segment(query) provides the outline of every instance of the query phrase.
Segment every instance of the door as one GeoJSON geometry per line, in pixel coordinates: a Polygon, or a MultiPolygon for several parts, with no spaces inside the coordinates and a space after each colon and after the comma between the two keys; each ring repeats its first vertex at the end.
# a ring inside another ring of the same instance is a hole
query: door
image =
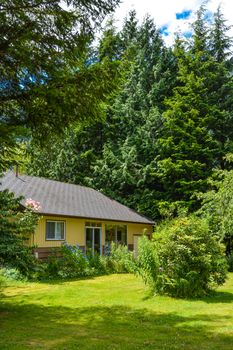
{"type": "Polygon", "coordinates": [[[90,253],[90,254],[94,255],[95,253],[102,254],[101,234],[101,228],[97,227],[86,227],[86,253],[90,253]]]}

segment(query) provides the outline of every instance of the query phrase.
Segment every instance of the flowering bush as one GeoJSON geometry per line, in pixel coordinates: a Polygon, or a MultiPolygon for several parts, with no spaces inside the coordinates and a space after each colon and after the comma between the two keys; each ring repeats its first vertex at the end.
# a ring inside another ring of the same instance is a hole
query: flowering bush
{"type": "Polygon", "coordinates": [[[28,198],[27,200],[26,198],[25,205],[27,209],[31,209],[33,211],[39,211],[41,209],[40,202],[38,202],[30,198],[28,198]]]}
{"type": "Polygon", "coordinates": [[[46,273],[49,278],[70,278],[81,277],[86,276],[91,274],[90,272],[88,259],[78,245],[74,246],[64,243],[59,250],[57,248],[49,258],[47,266],[46,273]]]}
{"type": "Polygon", "coordinates": [[[6,191],[2,191],[0,195],[0,264],[5,267],[16,268],[23,274],[29,277],[33,274],[33,270],[36,266],[37,262],[33,254],[32,249],[25,244],[29,238],[29,234],[33,233],[39,219],[38,214],[27,208],[23,212],[20,208],[22,198],[15,198],[13,193],[6,191]]]}
{"type": "Polygon", "coordinates": [[[18,212],[17,216],[18,216],[20,223],[24,232],[24,234],[30,234],[34,233],[34,232],[39,220],[39,216],[37,213],[41,208],[40,203],[30,198],[25,200],[25,210],[22,212],[18,212]]]}

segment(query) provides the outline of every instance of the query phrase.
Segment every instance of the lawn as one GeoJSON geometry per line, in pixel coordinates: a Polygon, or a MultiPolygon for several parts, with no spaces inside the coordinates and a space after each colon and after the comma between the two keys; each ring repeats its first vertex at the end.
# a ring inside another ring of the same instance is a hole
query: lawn
{"type": "Polygon", "coordinates": [[[133,349],[153,349],[166,350],[170,349],[201,350],[233,350],[233,274],[231,274],[226,284],[210,297],[196,300],[182,300],[166,297],[150,296],[142,282],[132,275],[113,275],[84,280],[54,283],[36,283],[10,282],[3,290],[0,303],[0,349],[44,349],[48,350],[53,349],[74,350],[85,349],[120,349],[124,350],[133,349]]]}

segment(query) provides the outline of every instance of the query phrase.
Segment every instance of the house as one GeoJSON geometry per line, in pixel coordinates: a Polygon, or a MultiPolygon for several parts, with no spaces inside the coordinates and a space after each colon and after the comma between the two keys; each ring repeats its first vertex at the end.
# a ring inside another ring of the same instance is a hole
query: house
{"type": "Polygon", "coordinates": [[[38,258],[42,259],[47,257],[52,249],[60,246],[65,241],[69,244],[74,245],[78,244],[84,251],[96,252],[103,254],[106,246],[113,242],[127,245],[129,249],[137,251],[137,243],[138,239],[143,233],[152,236],[154,221],[146,217],[93,189],[83,186],[65,183],[38,177],[15,174],[13,171],[8,171],[0,181],[1,183],[0,189],[3,190],[7,189],[15,194],[15,196],[23,196],[24,198],[21,203],[25,206],[26,200],[30,198],[40,203],[40,207],[38,212],[41,216],[37,227],[30,240],[30,244],[36,246],[35,253],[38,258]]]}

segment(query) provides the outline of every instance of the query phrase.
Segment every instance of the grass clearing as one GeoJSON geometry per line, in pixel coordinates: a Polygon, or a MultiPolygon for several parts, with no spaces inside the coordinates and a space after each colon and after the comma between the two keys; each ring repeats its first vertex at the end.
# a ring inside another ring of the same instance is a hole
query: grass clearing
{"type": "Polygon", "coordinates": [[[75,349],[95,349],[100,350],[111,349],[145,349],[172,350],[176,349],[195,350],[233,350],[233,274],[229,274],[228,282],[211,296],[196,300],[181,300],[168,297],[150,296],[141,280],[132,275],[125,274],[99,277],[91,279],[64,282],[48,283],[7,282],[1,295],[0,308],[0,350],[11,349],[17,350],[26,349],[66,350],[75,349]]]}

